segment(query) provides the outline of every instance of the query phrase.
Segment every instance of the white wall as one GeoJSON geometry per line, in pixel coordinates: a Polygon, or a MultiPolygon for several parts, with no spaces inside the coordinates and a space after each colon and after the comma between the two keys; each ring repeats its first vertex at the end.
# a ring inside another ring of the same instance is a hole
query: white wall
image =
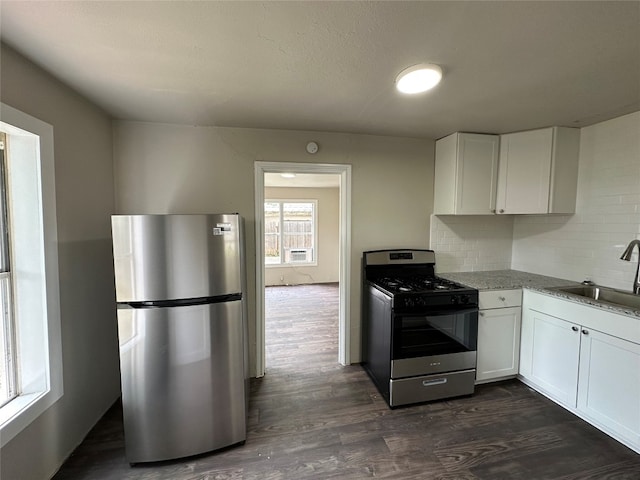
{"type": "Polygon", "coordinates": [[[1,101],[54,126],[55,183],[57,211],[57,224],[64,393],[61,399],[2,448],[0,455],[0,477],[4,479],[47,479],[52,475],[119,395],[118,349],[110,233],[110,215],[114,208],[111,120],[105,113],[6,46],[2,45],[0,59],[1,101]]]}
{"type": "Polygon", "coordinates": [[[239,212],[246,220],[250,334],[250,361],[255,375],[255,264],[254,161],[308,162],[352,165],[352,191],[351,312],[351,361],[358,362],[360,358],[360,279],[361,257],[364,250],[397,247],[426,247],[428,241],[429,221],[433,198],[434,142],[429,140],[315,132],[186,126],[132,122],[116,122],[114,128],[114,149],[117,207],[119,213],[190,213],[220,211],[239,212]],[[305,146],[310,139],[318,142],[321,150],[313,157],[305,152],[305,146]]]}
{"type": "Polygon", "coordinates": [[[311,266],[302,265],[284,266],[269,266],[265,268],[265,285],[290,285],[335,282],[339,282],[339,221],[340,217],[339,188],[300,188],[266,187],[265,192],[265,199],[278,199],[317,200],[317,235],[315,252],[317,256],[317,265],[311,266]]]}
{"type": "Polygon", "coordinates": [[[579,281],[589,278],[599,284],[630,290],[638,256],[634,254],[634,262],[626,262],[618,259],[631,239],[640,238],[640,111],[588,127],[581,129],[580,155],[576,214],[569,216],[519,216],[515,219],[512,268],[579,281]]]}

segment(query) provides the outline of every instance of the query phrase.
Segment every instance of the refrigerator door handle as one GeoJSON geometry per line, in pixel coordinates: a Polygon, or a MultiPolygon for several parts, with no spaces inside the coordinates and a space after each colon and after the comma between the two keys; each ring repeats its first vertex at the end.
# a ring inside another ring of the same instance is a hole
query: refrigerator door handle
{"type": "Polygon", "coordinates": [[[143,301],[141,302],[126,302],[126,304],[132,308],[154,308],[174,307],[187,306],[202,305],[235,301],[242,300],[242,293],[235,293],[233,294],[204,297],[190,298],[186,299],[168,300],[143,301]]]}

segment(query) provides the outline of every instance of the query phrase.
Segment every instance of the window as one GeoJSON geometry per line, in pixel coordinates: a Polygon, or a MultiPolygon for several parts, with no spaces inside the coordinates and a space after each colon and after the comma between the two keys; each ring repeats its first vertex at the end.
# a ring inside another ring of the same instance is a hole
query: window
{"type": "Polygon", "coordinates": [[[317,200],[266,200],[264,206],[265,244],[265,265],[279,265],[316,264],[316,222],[317,200]]]}
{"type": "Polygon", "coordinates": [[[57,401],[63,395],[63,382],[59,292],[58,257],[53,138],[52,126],[0,102],[0,131],[5,134],[5,149],[2,155],[4,163],[4,182],[0,183],[0,190],[4,194],[0,219],[0,312],[2,323],[2,380],[0,410],[0,447],[7,443],[57,401]]]}
{"type": "Polygon", "coordinates": [[[7,182],[5,153],[6,143],[5,134],[0,131],[0,407],[17,396],[15,352],[14,319],[11,300],[12,284],[10,260],[9,224],[7,214],[8,210],[7,199],[7,182]]]}

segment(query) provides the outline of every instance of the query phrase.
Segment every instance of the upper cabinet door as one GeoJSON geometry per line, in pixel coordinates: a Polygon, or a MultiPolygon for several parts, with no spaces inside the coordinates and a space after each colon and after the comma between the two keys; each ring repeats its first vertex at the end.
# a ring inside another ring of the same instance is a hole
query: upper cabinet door
{"type": "Polygon", "coordinates": [[[499,175],[497,198],[497,213],[520,214],[548,213],[552,144],[553,140],[552,129],[544,129],[503,135],[501,139],[499,175]]]}
{"type": "Polygon", "coordinates": [[[495,213],[496,189],[499,146],[499,135],[494,135],[455,133],[435,142],[436,146],[434,198],[434,214],[490,214],[495,213]]]}
{"type": "Polygon", "coordinates": [[[518,214],[574,213],[576,193],[579,146],[579,129],[571,128],[554,127],[543,129],[502,135],[500,142],[500,158],[498,174],[498,185],[496,207],[497,213],[518,214]]]}

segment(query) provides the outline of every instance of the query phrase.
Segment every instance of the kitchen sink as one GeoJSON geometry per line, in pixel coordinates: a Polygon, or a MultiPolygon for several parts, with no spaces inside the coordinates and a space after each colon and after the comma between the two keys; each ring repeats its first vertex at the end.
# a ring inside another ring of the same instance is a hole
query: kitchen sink
{"type": "Polygon", "coordinates": [[[636,295],[632,293],[594,285],[580,285],[582,286],[562,287],[557,287],[549,289],[569,294],[587,298],[619,306],[628,307],[634,309],[640,310],[640,295],[636,295]]]}

